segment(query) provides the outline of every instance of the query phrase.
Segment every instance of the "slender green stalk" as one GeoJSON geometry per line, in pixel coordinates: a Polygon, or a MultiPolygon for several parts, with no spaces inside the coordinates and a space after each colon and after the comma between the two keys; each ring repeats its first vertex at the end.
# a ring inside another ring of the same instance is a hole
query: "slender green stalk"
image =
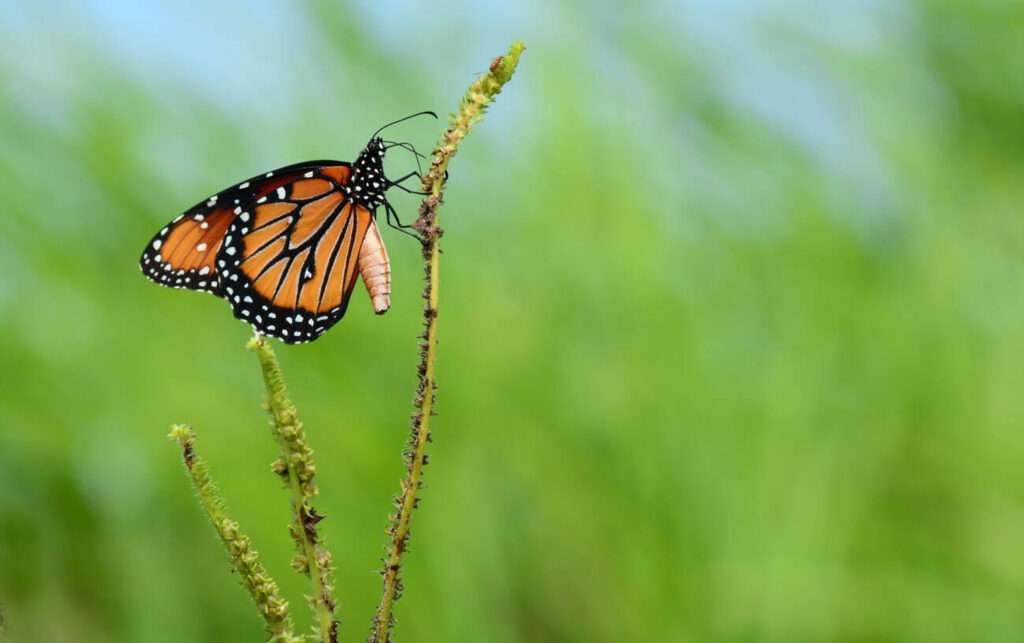
{"type": "Polygon", "coordinates": [[[332,559],[317,531],[317,523],[325,517],[314,509],[312,502],[318,491],[314,478],[316,469],[312,450],[309,446],[295,407],[290,400],[277,358],[266,339],[257,335],[249,341],[248,348],[256,353],[259,360],[267,393],[267,409],[271,419],[272,430],[282,452],[281,457],[273,465],[274,471],[285,480],[291,491],[293,521],[289,529],[297,548],[292,567],[310,577],[314,593],[309,598],[316,622],[316,636],[324,643],[337,643],[340,624],[335,614],[336,604],[332,579],[333,566],[332,559]]]}
{"type": "Polygon", "coordinates": [[[435,150],[430,170],[423,176],[422,186],[428,195],[421,204],[418,218],[414,226],[421,236],[425,269],[424,310],[424,330],[418,367],[419,378],[414,403],[415,408],[411,421],[411,436],[405,453],[407,472],[401,483],[401,494],[395,499],[396,513],[389,517],[388,533],[390,540],[381,573],[383,577],[383,593],[374,618],[370,643],[390,643],[394,623],[393,608],[403,589],[400,572],[402,557],[408,545],[412,513],[418,502],[418,492],[422,485],[423,469],[427,460],[426,446],[431,439],[430,419],[434,414],[436,388],[435,375],[439,282],[439,240],[443,232],[439,225],[438,213],[448,164],[472,126],[481,119],[487,107],[512,77],[525,46],[522,42],[514,42],[506,55],[494,59],[488,72],[471,85],[461,102],[458,111],[450,117],[449,127],[443,134],[435,150]]]}
{"type": "Polygon", "coordinates": [[[171,428],[170,437],[176,440],[182,448],[183,460],[202,507],[216,530],[230,557],[232,564],[257,607],[266,624],[268,641],[275,643],[301,643],[303,638],[294,636],[286,599],[281,598],[277,585],[260,562],[258,553],[252,546],[249,538],[241,533],[238,523],[228,517],[223,499],[211,476],[207,464],[195,452],[195,433],[189,426],[176,425],[171,428]]]}

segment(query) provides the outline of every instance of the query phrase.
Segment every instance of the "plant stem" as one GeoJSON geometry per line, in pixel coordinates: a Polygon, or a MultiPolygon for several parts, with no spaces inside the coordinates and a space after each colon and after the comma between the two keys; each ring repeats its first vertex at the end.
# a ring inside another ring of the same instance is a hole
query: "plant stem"
{"type": "Polygon", "coordinates": [[[223,499],[213,480],[206,463],[195,452],[195,433],[189,426],[176,425],[171,428],[170,437],[176,440],[182,448],[183,461],[202,506],[226,549],[233,565],[266,623],[268,641],[275,643],[301,643],[303,639],[293,634],[287,601],[280,596],[277,585],[264,568],[248,536],[241,533],[238,523],[228,517],[223,499]]]}
{"type": "Polygon", "coordinates": [[[407,472],[401,483],[401,491],[395,502],[397,512],[390,517],[388,531],[390,540],[381,573],[383,577],[383,593],[373,621],[370,643],[390,643],[394,623],[393,608],[402,591],[400,571],[402,557],[408,545],[412,513],[418,502],[418,492],[422,485],[423,469],[427,461],[426,445],[431,441],[430,418],[434,415],[436,387],[435,372],[439,291],[439,240],[443,233],[439,225],[438,213],[448,164],[472,126],[481,119],[487,107],[513,75],[525,45],[517,40],[510,48],[507,54],[494,59],[488,72],[471,85],[435,149],[430,169],[423,177],[423,190],[429,194],[422,203],[414,226],[421,236],[425,269],[424,310],[424,329],[418,367],[419,377],[411,422],[411,436],[405,452],[407,472]]]}
{"type": "Polygon", "coordinates": [[[309,598],[316,622],[318,639],[324,643],[337,643],[340,624],[335,615],[336,604],[331,576],[333,570],[332,559],[317,531],[317,523],[325,517],[313,508],[312,501],[318,492],[314,479],[316,469],[312,450],[309,446],[294,404],[290,401],[282,373],[275,354],[265,338],[257,335],[248,342],[248,349],[255,351],[259,360],[267,393],[267,407],[274,435],[281,449],[282,456],[273,464],[274,471],[285,480],[291,491],[291,502],[293,517],[290,532],[296,543],[297,551],[293,559],[293,567],[310,578],[314,592],[309,598]]]}

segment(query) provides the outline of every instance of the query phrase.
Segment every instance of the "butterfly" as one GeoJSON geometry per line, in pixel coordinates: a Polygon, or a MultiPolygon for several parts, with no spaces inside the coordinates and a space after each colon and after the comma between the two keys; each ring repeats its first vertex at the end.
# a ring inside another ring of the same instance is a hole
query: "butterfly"
{"type": "Polygon", "coordinates": [[[406,230],[385,195],[392,186],[417,194],[400,183],[419,174],[415,171],[391,182],[384,174],[383,163],[387,149],[401,147],[422,158],[411,144],[383,140],[379,132],[392,125],[430,112],[421,112],[386,125],[375,132],[354,163],[329,160],[308,161],[283,167],[248,179],[197,203],[162,228],[143,249],[139,264],[144,276],[161,285],[208,292],[227,300],[235,317],[251,325],[257,333],[272,336],[290,344],[314,341],[344,317],[357,277],[361,276],[369,292],[374,311],[381,315],[390,308],[391,272],[388,254],[376,223],[377,208],[384,206],[390,226],[406,230]]]}

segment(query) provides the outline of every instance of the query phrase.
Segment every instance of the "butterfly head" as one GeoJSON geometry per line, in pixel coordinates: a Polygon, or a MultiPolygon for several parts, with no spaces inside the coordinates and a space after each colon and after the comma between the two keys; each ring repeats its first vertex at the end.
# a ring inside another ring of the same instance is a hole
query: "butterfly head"
{"type": "Polygon", "coordinates": [[[383,162],[386,149],[383,140],[378,136],[374,136],[361,153],[354,164],[349,187],[349,197],[355,202],[364,206],[371,211],[385,203],[385,192],[390,184],[384,174],[383,162]]]}

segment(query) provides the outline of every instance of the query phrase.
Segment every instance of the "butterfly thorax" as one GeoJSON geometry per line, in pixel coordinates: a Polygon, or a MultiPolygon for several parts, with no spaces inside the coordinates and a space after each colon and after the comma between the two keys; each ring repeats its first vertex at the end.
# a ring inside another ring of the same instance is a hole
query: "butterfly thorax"
{"type": "Polygon", "coordinates": [[[363,206],[372,211],[384,203],[388,181],[384,175],[383,162],[385,151],[383,141],[378,137],[374,137],[359,156],[353,165],[353,170],[349,184],[348,196],[354,202],[363,206]]]}

